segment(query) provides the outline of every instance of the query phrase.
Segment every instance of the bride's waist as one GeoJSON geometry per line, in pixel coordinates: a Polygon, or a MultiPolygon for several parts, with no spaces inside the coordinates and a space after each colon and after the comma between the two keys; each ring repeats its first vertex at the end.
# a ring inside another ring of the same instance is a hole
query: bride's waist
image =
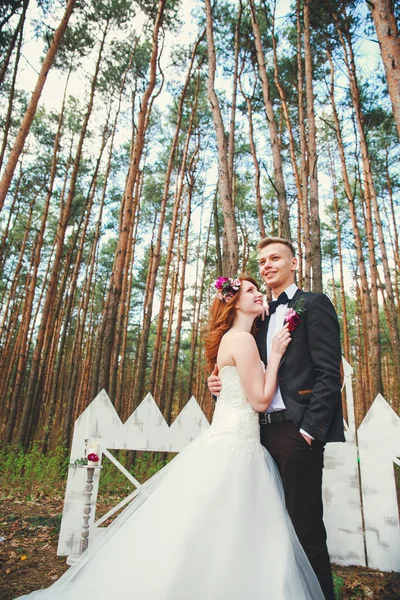
{"type": "Polygon", "coordinates": [[[258,415],[248,415],[248,414],[241,417],[237,416],[233,418],[227,415],[218,415],[214,418],[211,426],[209,430],[211,435],[218,435],[233,436],[244,440],[253,439],[259,441],[260,437],[260,429],[258,415]]]}

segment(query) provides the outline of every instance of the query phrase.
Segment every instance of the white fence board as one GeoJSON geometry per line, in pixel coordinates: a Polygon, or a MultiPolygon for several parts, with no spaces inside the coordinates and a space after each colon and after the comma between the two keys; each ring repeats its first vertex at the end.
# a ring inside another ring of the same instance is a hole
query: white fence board
{"type": "Polygon", "coordinates": [[[399,513],[394,474],[394,463],[400,454],[400,419],[383,397],[379,394],[372,405],[359,428],[358,435],[366,541],[368,552],[368,562],[371,567],[386,571],[392,570],[400,572],[400,530],[399,513]]]}
{"type": "Polygon", "coordinates": [[[365,566],[366,562],[362,523],[361,502],[357,456],[353,392],[351,383],[352,373],[352,367],[343,358],[344,386],[346,390],[346,399],[349,424],[345,424],[345,430],[346,443],[328,443],[325,448],[323,484],[324,520],[327,531],[328,546],[331,560],[337,564],[346,565],[354,564],[365,566]]]}

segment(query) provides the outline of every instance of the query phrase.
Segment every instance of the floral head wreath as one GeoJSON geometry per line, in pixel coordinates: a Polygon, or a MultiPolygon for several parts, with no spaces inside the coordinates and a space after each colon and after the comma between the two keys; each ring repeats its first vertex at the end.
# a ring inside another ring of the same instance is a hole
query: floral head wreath
{"type": "Polygon", "coordinates": [[[215,287],[217,290],[217,297],[227,302],[239,291],[241,283],[240,279],[229,278],[225,277],[219,277],[215,282],[215,287]]]}

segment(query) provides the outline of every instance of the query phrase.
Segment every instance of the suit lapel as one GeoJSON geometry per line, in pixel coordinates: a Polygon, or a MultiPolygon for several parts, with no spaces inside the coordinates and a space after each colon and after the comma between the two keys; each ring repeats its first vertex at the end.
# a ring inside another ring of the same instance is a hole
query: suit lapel
{"type": "Polygon", "coordinates": [[[297,289],[294,295],[288,304],[288,308],[294,308],[295,305],[303,293],[304,292],[300,289],[297,289]]]}
{"type": "MultiPolygon", "coordinates": [[[[300,298],[302,296],[303,292],[302,290],[298,288],[295,293],[291,300],[290,300],[288,304],[288,308],[294,308],[296,304],[300,298]]],[[[282,367],[286,360],[287,356],[287,350],[284,355],[282,357],[279,364],[279,369],[282,367]]]]}
{"type": "Polygon", "coordinates": [[[267,332],[269,324],[270,318],[269,316],[263,321],[259,319],[259,330],[257,334],[258,344],[260,355],[261,360],[267,365],[267,332]]]}

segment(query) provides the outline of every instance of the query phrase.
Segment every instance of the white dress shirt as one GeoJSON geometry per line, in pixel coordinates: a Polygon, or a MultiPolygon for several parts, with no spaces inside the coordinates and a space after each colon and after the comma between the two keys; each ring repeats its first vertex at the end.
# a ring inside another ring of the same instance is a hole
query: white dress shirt
{"type": "MultiPolygon", "coordinates": [[[[281,304],[277,306],[275,313],[272,314],[270,318],[267,334],[267,358],[270,354],[272,345],[272,339],[277,330],[279,330],[284,324],[284,318],[288,305],[289,304],[281,304]]],[[[274,396],[266,412],[269,413],[285,410],[286,409],[278,383],[274,396]]],[[[290,301],[295,294],[298,288],[294,282],[285,291],[290,301]]],[[[302,429],[299,431],[314,440],[312,436],[302,429]]],[[[276,299],[273,295],[273,299],[276,300],[276,299]]]]}

